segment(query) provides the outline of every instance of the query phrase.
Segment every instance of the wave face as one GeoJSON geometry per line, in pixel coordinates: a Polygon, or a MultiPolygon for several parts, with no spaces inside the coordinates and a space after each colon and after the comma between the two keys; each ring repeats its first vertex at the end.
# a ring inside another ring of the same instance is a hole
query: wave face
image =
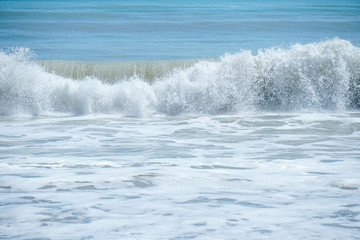
{"type": "Polygon", "coordinates": [[[48,72],[52,72],[61,76],[74,79],[82,79],[89,76],[94,77],[106,83],[112,84],[135,76],[151,82],[167,74],[176,68],[185,68],[191,66],[201,60],[193,60],[169,60],[147,61],[84,61],[62,60],[39,60],[35,62],[39,63],[48,72]]]}
{"type": "MultiPolygon", "coordinates": [[[[233,55],[227,54],[216,60],[206,60],[182,63],[181,60],[174,65],[165,61],[165,67],[159,68],[159,61],[148,62],[146,66],[148,75],[133,70],[133,74],[127,74],[117,77],[116,64],[109,70],[108,64],[104,63],[96,65],[103,70],[97,75],[92,71],[87,71],[88,74],[78,75],[79,79],[64,76],[67,70],[55,65],[52,74],[44,62],[30,61],[31,50],[24,48],[16,48],[11,51],[0,51],[0,115],[28,114],[32,115],[113,113],[129,116],[145,116],[153,114],[175,115],[184,114],[225,114],[249,111],[339,111],[360,108],[360,49],[347,41],[338,39],[304,45],[294,45],[288,49],[271,48],[259,51],[255,56],[248,50],[233,55]],[[110,74],[112,80],[106,79],[106,74],[110,74]]],[[[133,64],[127,65],[122,63],[122,69],[135,69],[133,64]]],[[[65,64],[61,61],[55,61],[51,64],[65,64]]]]}

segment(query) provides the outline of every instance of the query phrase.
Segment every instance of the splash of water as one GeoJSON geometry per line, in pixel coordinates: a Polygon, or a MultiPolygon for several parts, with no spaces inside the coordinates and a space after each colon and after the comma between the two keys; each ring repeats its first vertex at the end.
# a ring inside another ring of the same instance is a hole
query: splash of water
{"type": "MultiPolygon", "coordinates": [[[[57,74],[48,72],[41,64],[30,60],[31,50],[24,48],[16,48],[9,52],[0,52],[0,115],[27,114],[34,115],[103,113],[110,114],[121,114],[131,116],[141,116],[155,114],[175,115],[187,113],[198,114],[222,114],[246,111],[339,111],[360,107],[360,49],[346,40],[334,39],[328,41],[303,45],[297,44],[288,49],[271,48],[259,51],[255,56],[248,50],[233,55],[227,54],[216,60],[204,60],[179,67],[162,62],[166,67],[158,68],[159,61],[148,63],[146,72],[154,79],[146,79],[146,75],[136,73],[116,78],[116,71],[111,73],[116,79],[112,81],[103,81],[101,73],[96,76],[84,76],[80,79],[67,78],[57,74]]],[[[109,74],[104,69],[103,74],[109,74]]]]}

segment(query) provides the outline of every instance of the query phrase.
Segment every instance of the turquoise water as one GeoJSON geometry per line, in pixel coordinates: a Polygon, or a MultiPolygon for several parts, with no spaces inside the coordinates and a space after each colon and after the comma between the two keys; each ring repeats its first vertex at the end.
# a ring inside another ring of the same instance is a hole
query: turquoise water
{"type": "Polygon", "coordinates": [[[355,46],[360,44],[360,2],[356,0],[332,1],[258,1],[206,1],[166,0],[147,1],[143,0],[129,1],[53,1],[23,1],[2,1],[0,3],[0,48],[16,46],[28,47],[36,53],[39,59],[115,60],[148,60],[171,59],[216,58],[226,53],[235,53],[243,49],[252,50],[255,54],[258,49],[276,46],[285,47],[298,43],[303,44],[331,39],[335,37],[351,41],[355,46]]]}
{"type": "Polygon", "coordinates": [[[360,1],[93,1],[0,1],[0,239],[22,240],[37,239],[71,240],[100,239],[222,239],[227,240],[250,239],[360,239],[360,176],[360,1]]]}

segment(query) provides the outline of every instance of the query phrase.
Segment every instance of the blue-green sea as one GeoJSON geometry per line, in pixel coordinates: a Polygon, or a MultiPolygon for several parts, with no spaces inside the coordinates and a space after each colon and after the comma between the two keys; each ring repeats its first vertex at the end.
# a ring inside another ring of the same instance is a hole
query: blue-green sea
{"type": "Polygon", "coordinates": [[[0,239],[23,240],[154,239],[220,239],[227,240],[250,239],[360,239],[360,0],[283,1],[185,0],[103,0],[74,1],[34,0],[0,1],[0,239]]]}
{"type": "Polygon", "coordinates": [[[0,0],[0,47],[23,46],[31,48],[40,59],[106,60],[140,60],[216,58],[226,53],[236,53],[243,49],[257,52],[260,48],[285,47],[298,43],[303,44],[331,39],[336,37],[351,41],[358,46],[360,42],[360,2],[356,0],[321,0],[317,1],[299,0],[292,1],[230,0],[201,0],[197,1],[185,0],[135,0],[131,1],[119,0],[60,1],[52,0],[13,0],[8,1],[0,0]]]}

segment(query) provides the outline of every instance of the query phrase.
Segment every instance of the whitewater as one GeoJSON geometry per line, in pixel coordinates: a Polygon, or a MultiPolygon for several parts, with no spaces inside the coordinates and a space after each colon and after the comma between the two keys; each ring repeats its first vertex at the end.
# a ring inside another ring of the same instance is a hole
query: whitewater
{"type": "Polygon", "coordinates": [[[358,0],[295,0],[291,1],[235,0],[151,0],[122,1],[112,0],[31,0],[0,0],[0,240],[45,240],[134,239],[143,240],[222,239],[226,240],[291,239],[360,239],[360,9],[358,0]]]}
{"type": "Polygon", "coordinates": [[[328,41],[303,45],[297,44],[288,49],[271,48],[259,51],[255,56],[249,51],[243,51],[234,55],[227,54],[216,60],[180,61],[146,62],[84,63],[57,61],[43,61],[39,63],[30,60],[31,50],[23,48],[15,48],[10,52],[0,52],[0,90],[0,114],[5,116],[9,115],[24,114],[39,116],[57,113],[80,115],[95,113],[116,113],[125,116],[149,116],[155,114],[169,115],[190,114],[221,114],[257,111],[340,111],[360,108],[360,49],[352,45],[349,41],[336,39],[328,41]],[[46,66],[56,68],[58,73],[46,71],[46,66]],[[78,77],[78,79],[60,76],[61,74],[78,77]]]}
{"type": "Polygon", "coordinates": [[[260,50],[255,55],[250,51],[224,55],[217,59],[146,61],[105,61],[37,60],[30,49],[18,47],[0,52],[0,239],[266,239],[358,239],[360,216],[360,166],[359,162],[360,150],[360,49],[347,40],[335,39],[326,41],[294,45],[288,48],[271,48],[260,50]]]}

